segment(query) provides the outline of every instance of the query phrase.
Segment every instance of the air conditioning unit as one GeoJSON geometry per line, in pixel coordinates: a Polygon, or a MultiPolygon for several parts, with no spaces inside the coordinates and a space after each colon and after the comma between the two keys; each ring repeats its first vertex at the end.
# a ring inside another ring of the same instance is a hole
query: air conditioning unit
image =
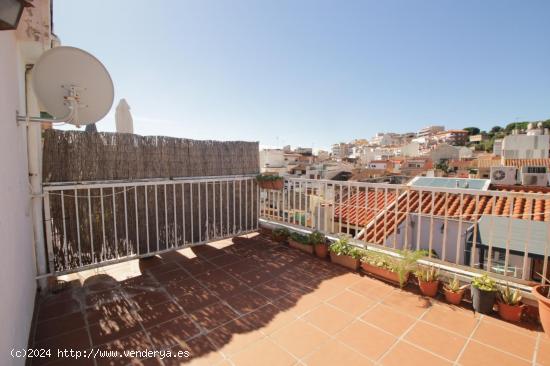
{"type": "Polygon", "coordinates": [[[545,174],[539,173],[541,174],[533,173],[526,173],[522,175],[522,185],[529,186],[547,186],[548,184],[548,178],[547,174],[545,174]]]}
{"type": "Polygon", "coordinates": [[[517,182],[517,168],[512,166],[501,166],[497,167],[491,167],[491,171],[490,178],[492,184],[503,185],[515,185],[517,182]]]}

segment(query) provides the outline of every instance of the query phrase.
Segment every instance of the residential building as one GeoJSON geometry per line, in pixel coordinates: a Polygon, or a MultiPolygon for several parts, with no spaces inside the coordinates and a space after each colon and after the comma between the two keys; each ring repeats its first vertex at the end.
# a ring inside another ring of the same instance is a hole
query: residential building
{"type": "Polygon", "coordinates": [[[349,144],[345,143],[341,143],[333,144],[332,147],[332,155],[334,159],[343,159],[348,157],[351,149],[349,144]]]}
{"type": "Polygon", "coordinates": [[[313,149],[311,148],[296,147],[294,150],[294,153],[311,156],[313,153],[313,149]]]}
{"type": "Polygon", "coordinates": [[[444,143],[442,143],[437,145],[434,149],[430,151],[428,155],[434,163],[438,163],[444,160],[459,159],[460,157],[459,150],[457,147],[444,143]]]}
{"type": "Polygon", "coordinates": [[[420,156],[420,143],[418,142],[413,141],[405,145],[400,148],[400,155],[402,156],[409,157],[413,157],[420,156]]]}
{"type": "Polygon", "coordinates": [[[501,154],[504,159],[526,159],[547,158],[549,157],[550,143],[550,137],[542,128],[536,129],[531,123],[527,134],[511,134],[504,137],[502,144],[502,150],[501,154]]]}
{"type": "Polygon", "coordinates": [[[260,171],[265,172],[278,172],[285,171],[286,169],[285,155],[282,149],[264,149],[260,151],[259,157],[260,165],[260,171]]]}
{"type": "Polygon", "coordinates": [[[445,130],[445,127],[440,125],[435,125],[433,126],[428,126],[423,128],[417,132],[417,137],[430,137],[436,135],[436,134],[445,130]]]}
{"type": "Polygon", "coordinates": [[[497,156],[498,157],[502,156],[502,153],[503,139],[495,139],[493,145],[493,155],[497,156]]]}
{"type": "Polygon", "coordinates": [[[435,135],[435,139],[440,143],[444,143],[455,146],[464,146],[468,141],[468,132],[464,130],[448,130],[439,132],[435,135]]]}

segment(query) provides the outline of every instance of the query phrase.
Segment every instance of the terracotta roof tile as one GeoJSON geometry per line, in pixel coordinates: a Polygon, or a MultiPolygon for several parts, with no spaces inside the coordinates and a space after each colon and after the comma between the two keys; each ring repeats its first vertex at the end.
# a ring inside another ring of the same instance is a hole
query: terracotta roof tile
{"type": "MultiPolygon", "coordinates": [[[[404,221],[408,213],[416,213],[420,212],[425,215],[431,215],[433,206],[433,215],[441,217],[447,215],[448,219],[458,220],[461,216],[464,221],[472,222],[478,220],[482,214],[492,214],[502,216],[509,216],[513,201],[513,208],[512,217],[525,220],[550,221],[550,194],[545,194],[543,198],[527,199],[523,197],[480,195],[476,200],[476,196],[472,194],[463,194],[461,199],[460,193],[447,193],[411,190],[400,194],[397,203],[397,214],[395,204],[395,190],[388,190],[387,205],[384,201],[384,190],[369,189],[367,202],[365,199],[365,192],[361,191],[357,194],[351,194],[349,199],[343,196],[341,209],[338,201],[336,202],[335,215],[336,220],[342,218],[342,222],[368,229],[361,239],[373,243],[382,243],[387,236],[392,234],[395,229],[404,221]],[[432,196],[434,201],[432,206],[432,196]]],[[[532,192],[533,187],[527,189],[532,192]]]]}

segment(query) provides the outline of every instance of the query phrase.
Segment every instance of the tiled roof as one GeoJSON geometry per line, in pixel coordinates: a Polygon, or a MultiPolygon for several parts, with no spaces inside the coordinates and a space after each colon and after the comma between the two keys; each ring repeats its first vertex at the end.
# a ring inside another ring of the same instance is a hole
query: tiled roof
{"type": "Polygon", "coordinates": [[[515,166],[520,168],[524,166],[544,166],[550,168],[550,158],[538,158],[536,159],[505,159],[505,161],[504,165],[507,166],[515,166]]]}
{"type": "Polygon", "coordinates": [[[477,162],[478,167],[481,168],[489,168],[495,166],[500,166],[501,164],[501,158],[499,157],[478,157],[477,162]]]}
{"type": "Polygon", "coordinates": [[[347,193],[343,190],[342,199],[342,206],[339,205],[339,200],[337,199],[335,206],[335,219],[348,224],[362,227],[367,225],[375,216],[378,212],[382,212],[386,206],[385,201],[389,206],[395,201],[395,191],[388,190],[386,198],[383,189],[375,190],[370,188],[368,191],[368,199],[364,190],[357,193],[350,194],[349,198],[347,197],[347,193]]]}
{"type": "MultiPolygon", "coordinates": [[[[420,191],[412,190],[401,194],[398,200],[397,213],[395,207],[395,191],[388,190],[388,202],[384,211],[384,194],[382,189],[378,191],[377,205],[375,202],[375,190],[369,190],[367,206],[369,210],[365,211],[365,192],[359,192],[359,197],[351,195],[349,199],[343,198],[341,214],[336,201],[335,218],[342,216],[342,221],[362,227],[367,227],[366,235],[362,239],[372,243],[380,243],[398,227],[405,219],[408,213],[416,213],[420,212],[425,215],[432,215],[432,192],[424,191],[420,200],[420,191]],[[380,217],[375,218],[380,213],[380,217]]],[[[509,217],[512,200],[514,203],[512,217],[525,220],[550,221],[550,194],[543,199],[527,199],[519,197],[504,196],[500,197],[485,195],[479,195],[477,206],[475,195],[464,194],[461,201],[460,194],[435,192],[433,196],[433,215],[441,217],[447,215],[448,219],[462,220],[471,222],[476,221],[484,214],[491,214],[509,217]]]]}

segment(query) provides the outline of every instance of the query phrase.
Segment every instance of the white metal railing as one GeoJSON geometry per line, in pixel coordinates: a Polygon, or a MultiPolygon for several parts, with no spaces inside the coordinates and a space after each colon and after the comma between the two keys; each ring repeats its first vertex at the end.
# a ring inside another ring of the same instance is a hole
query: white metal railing
{"type": "Polygon", "coordinates": [[[320,180],[286,177],[283,190],[260,190],[260,217],[266,220],[305,229],[318,230],[329,236],[348,235],[365,243],[383,248],[397,249],[408,248],[428,251],[430,259],[436,262],[468,270],[487,271],[503,279],[526,284],[534,280],[541,280],[537,272],[548,278],[548,264],[550,253],[550,194],[490,190],[420,187],[389,184],[320,180]]]}
{"type": "Polygon", "coordinates": [[[87,268],[92,268],[129,259],[149,256],[166,251],[242,234],[257,230],[259,209],[258,201],[259,189],[254,176],[227,176],[223,177],[204,177],[163,180],[146,180],[119,182],[100,182],[69,184],[55,184],[44,186],[45,227],[48,261],[49,274],[64,274],[87,268]]]}

